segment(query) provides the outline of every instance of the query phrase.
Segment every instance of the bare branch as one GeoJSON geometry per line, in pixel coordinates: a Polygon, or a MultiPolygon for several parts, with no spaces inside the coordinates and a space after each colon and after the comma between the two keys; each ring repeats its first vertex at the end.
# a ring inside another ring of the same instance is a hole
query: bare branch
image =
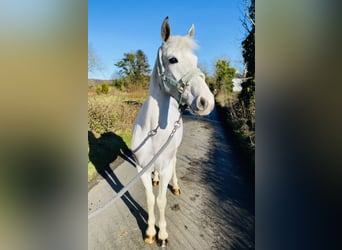
{"type": "Polygon", "coordinates": [[[93,73],[97,71],[101,71],[103,70],[103,66],[101,61],[99,57],[95,52],[92,45],[90,44],[88,44],[88,72],[92,72],[93,73]]]}
{"type": "Polygon", "coordinates": [[[249,34],[250,30],[249,25],[255,26],[255,22],[253,16],[252,18],[251,14],[254,16],[255,15],[254,11],[253,13],[250,13],[251,9],[253,3],[252,2],[250,6],[248,3],[248,0],[245,0],[244,11],[244,15],[243,13],[244,18],[245,19],[241,20],[242,25],[248,32],[249,34]]]}

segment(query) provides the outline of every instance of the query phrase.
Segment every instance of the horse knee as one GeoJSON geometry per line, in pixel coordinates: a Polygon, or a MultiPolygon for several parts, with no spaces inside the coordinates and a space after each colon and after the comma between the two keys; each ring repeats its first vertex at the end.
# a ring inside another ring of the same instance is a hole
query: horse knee
{"type": "Polygon", "coordinates": [[[162,209],[166,207],[167,200],[166,197],[159,197],[158,195],[157,200],[157,205],[159,209],[162,209]]]}
{"type": "Polygon", "coordinates": [[[154,197],[153,193],[147,193],[146,196],[147,203],[151,205],[152,207],[154,205],[155,201],[155,195],[154,197]]]}

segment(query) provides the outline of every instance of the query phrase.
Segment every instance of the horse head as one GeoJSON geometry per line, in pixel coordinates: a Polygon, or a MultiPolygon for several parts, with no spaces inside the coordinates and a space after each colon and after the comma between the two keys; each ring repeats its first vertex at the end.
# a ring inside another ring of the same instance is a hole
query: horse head
{"type": "Polygon", "coordinates": [[[205,74],[197,67],[198,60],[196,56],[193,52],[197,45],[193,38],[195,31],[194,25],[192,25],[186,36],[171,36],[171,29],[167,17],[163,22],[161,30],[162,44],[158,51],[158,74],[161,79],[160,84],[162,89],[177,100],[180,105],[182,104],[187,105],[193,114],[202,115],[207,115],[214,109],[214,97],[205,81],[205,74]]]}

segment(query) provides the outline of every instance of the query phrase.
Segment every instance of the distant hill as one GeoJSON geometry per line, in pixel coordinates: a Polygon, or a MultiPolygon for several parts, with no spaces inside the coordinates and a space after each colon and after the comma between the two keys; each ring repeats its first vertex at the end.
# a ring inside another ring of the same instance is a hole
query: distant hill
{"type": "Polygon", "coordinates": [[[105,83],[110,84],[108,85],[112,84],[112,80],[108,80],[94,79],[88,79],[88,86],[94,86],[101,85],[105,83]]]}

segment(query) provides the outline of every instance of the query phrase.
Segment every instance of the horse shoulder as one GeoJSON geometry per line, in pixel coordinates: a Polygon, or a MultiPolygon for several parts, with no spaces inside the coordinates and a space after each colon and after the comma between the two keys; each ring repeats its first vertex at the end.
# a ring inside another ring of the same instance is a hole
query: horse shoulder
{"type": "Polygon", "coordinates": [[[136,117],[133,124],[132,136],[132,140],[131,145],[132,149],[138,146],[146,137],[151,130],[155,128],[158,124],[158,122],[153,120],[157,120],[155,118],[156,111],[157,113],[156,105],[151,97],[148,97],[148,98],[144,103],[141,108],[136,117]]]}

